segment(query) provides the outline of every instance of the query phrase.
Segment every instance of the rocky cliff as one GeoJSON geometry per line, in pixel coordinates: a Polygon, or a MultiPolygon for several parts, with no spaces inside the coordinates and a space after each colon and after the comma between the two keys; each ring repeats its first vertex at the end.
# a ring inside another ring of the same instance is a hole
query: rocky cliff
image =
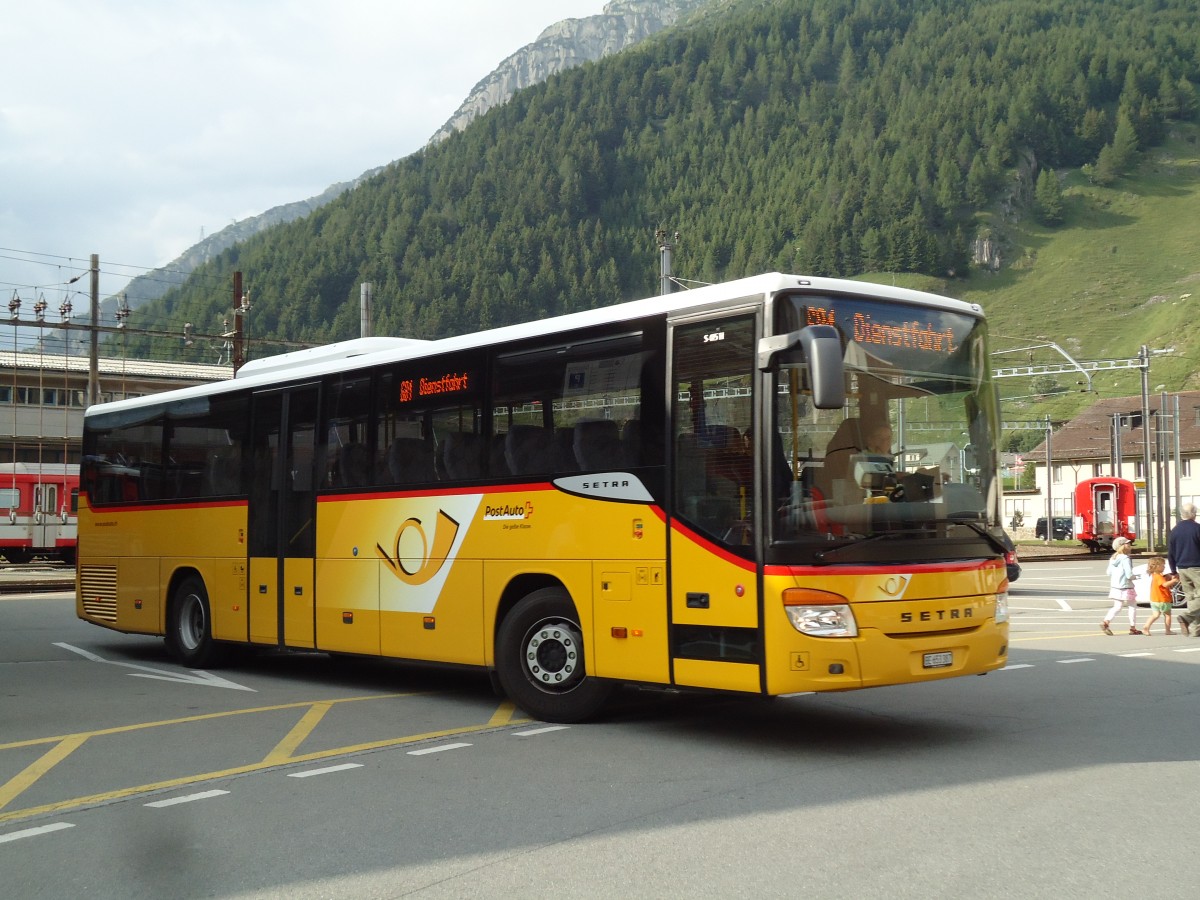
{"type": "Polygon", "coordinates": [[[454,115],[432,136],[430,143],[437,143],[469,124],[474,118],[505,102],[518,90],[536,84],[557,73],[622,50],[676,23],[694,10],[710,4],[713,0],[611,0],[600,14],[580,19],[565,19],[546,28],[536,40],[503,60],[494,71],[476,85],[454,115]]]}

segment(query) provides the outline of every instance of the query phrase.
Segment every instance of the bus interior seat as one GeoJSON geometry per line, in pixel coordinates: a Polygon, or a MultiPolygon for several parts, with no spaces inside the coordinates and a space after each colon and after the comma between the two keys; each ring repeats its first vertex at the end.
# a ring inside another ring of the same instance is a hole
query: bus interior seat
{"type": "Polygon", "coordinates": [[[641,423],[639,419],[630,419],[623,424],[621,431],[621,439],[622,459],[625,467],[638,467],[641,462],[641,423]]]}
{"type": "Polygon", "coordinates": [[[598,471],[613,468],[620,465],[623,458],[618,423],[607,419],[582,420],[574,426],[573,443],[574,456],[580,469],[584,471],[598,471]]]}
{"type": "Polygon", "coordinates": [[[574,472],[580,470],[580,465],[577,460],[574,447],[575,433],[575,427],[571,426],[557,428],[554,433],[555,451],[555,472],[574,472]]]}
{"type": "Polygon", "coordinates": [[[210,452],[208,457],[205,476],[206,484],[206,494],[210,496],[218,496],[240,493],[240,466],[238,458],[232,455],[218,451],[210,452]]]}
{"type": "Polygon", "coordinates": [[[359,443],[351,443],[340,447],[338,454],[338,486],[362,486],[370,483],[372,470],[370,453],[366,445],[359,443]]]}
{"type": "Polygon", "coordinates": [[[493,477],[511,474],[511,469],[506,459],[505,450],[507,433],[497,433],[492,436],[489,447],[488,474],[493,477]]]}
{"type": "Polygon", "coordinates": [[[443,439],[443,461],[447,477],[454,480],[478,478],[481,474],[481,453],[482,447],[480,435],[470,432],[447,432],[443,439]]]}
{"type": "Polygon", "coordinates": [[[521,475],[554,472],[554,456],[555,446],[552,433],[540,426],[521,424],[514,424],[506,434],[504,455],[512,475],[521,475]]]}
{"type": "Polygon", "coordinates": [[[433,454],[428,443],[420,438],[396,438],[389,446],[386,453],[386,460],[389,479],[394,483],[405,484],[423,483],[435,480],[435,471],[433,454]]]}
{"type": "Polygon", "coordinates": [[[861,502],[862,494],[852,483],[852,458],[862,452],[863,440],[861,435],[859,418],[849,417],[841,422],[826,446],[824,459],[816,479],[816,486],[830,504],[843,504],[849,502],[861,502]]]}

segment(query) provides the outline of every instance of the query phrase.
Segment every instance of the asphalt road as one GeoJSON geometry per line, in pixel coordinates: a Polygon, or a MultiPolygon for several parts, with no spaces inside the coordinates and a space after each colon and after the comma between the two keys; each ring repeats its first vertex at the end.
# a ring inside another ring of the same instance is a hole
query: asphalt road
{"type": "Polygon", "coordinates": [[[320,654],[262,654],[206,676],[176,667],[156,639],[119,635],[76,621],[70,596],[0,597],[0,882],[6,897],[785,897],[1192,897],[1196,888],[1180,850],[1190,845],[1200,793],[1200,639],[1102,634],[1097,623],[1108,606],[1102,561],[1027,563],[1011,597],[1013,627],[1010,666],[993,674],[926,685],[768,701],[627,691],[602,722],[568,728],[527,721],[475,674],[380,663],[332,660],[320,654]]]}

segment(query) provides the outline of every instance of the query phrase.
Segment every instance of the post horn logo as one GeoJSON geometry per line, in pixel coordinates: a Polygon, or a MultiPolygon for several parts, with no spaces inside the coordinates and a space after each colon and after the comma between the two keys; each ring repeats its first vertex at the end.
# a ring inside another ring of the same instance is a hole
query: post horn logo
{"type": "Polygon", "coordinates": [[[380,544],[376,545],[377,553],[397,578],[407,584],[415,586],[426,583],[436,575],[447,559],[460,527],[459,523],[440,509],[431,547],[422,520],[414,517],[406,519],[398,528],[393,542],[395,558],[380,544]],[[411,530],[420,541],[420,553],[402,553],[401,545],[406,535],[411,530]],[[413,563],[420,564],[412,568],[413,563]]]}
{"type": "Polygon", "coordinates": [[[912,577],[910,574],[894,574],[889,576],[878,585],[881,591],[886,594],[893,597],[901,597],[905,592],[912,577]]]}

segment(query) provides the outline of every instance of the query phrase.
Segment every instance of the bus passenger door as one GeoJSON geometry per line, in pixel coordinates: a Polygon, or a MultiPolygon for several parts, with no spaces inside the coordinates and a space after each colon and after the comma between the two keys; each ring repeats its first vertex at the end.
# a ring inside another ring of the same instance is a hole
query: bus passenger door
{"type": "Polygon", "coordinates": [[[745,691],[760,691],[762,650],[755,544],[755,459],[751,438],[754,426],[756,321],[753,313],[745,312],[716,319],[690,320],[672,325],[671,443],[670,624],[673,681],[679,685],[745,691]]]}
{"type": "Polygon", "coordinates": [[[314,647],[314,594],[316,421],[318,408],[318,388],[311,385],[257,393],[254,397],[252,427],[253,475],[249,500],[249,637],[251,642],[296,647],[314,647]]]}

